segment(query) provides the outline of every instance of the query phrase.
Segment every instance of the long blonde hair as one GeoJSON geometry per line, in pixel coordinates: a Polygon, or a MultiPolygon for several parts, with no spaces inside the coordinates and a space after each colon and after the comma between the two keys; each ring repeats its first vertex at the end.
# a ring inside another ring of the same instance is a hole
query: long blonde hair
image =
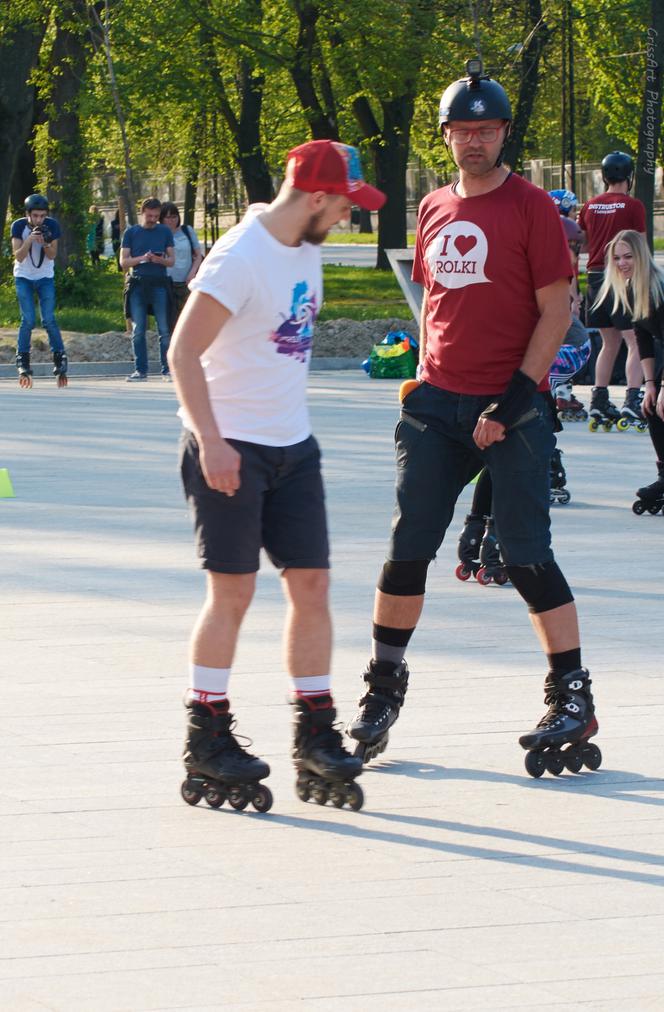
{"type": "Polygon", "coordinates": [[[664,273],[655,263],[651,255],[645,236],[634,230],[621,230],[606,246],[604,279],[593,307],[594,309],[612,295],[614,300],[610,311],[615,314],[619,309],[633,317],[636,321],[646,319],[664,303],[664,273]],[[617,244],[622,242],[628,246],[633,256],[633,275],[627,282],[615,263],[615,249],[617,244]]]}

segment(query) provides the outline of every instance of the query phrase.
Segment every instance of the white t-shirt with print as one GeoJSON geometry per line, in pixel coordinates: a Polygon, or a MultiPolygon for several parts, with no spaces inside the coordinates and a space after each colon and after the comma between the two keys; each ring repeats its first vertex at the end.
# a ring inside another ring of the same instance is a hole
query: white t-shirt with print
{"type": "MultiPolygon", "coordinates": [[[[296,247],[286,246],[274,238],[257,217],[268,205],[251,205],[242,221],[217,241],[189,288],[212,296],[233,314],[201,358],[215,420],[222,436],[269,446],[290,446],[307,438],[311,432],[306,395],[308,370],[312,351],[313,325],[321,306],[323,290],[320,247],[306,242],[296,247]]],[[[186,427],[192,428],[184,408],[179,413],[186,427]]]]}

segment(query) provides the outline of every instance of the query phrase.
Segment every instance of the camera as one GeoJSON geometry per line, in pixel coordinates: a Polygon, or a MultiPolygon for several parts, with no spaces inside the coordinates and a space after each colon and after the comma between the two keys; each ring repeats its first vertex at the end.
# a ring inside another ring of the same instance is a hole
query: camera
{"type": "Polygon", "coordinates": [[[44,244],[47,245],[52,241],[53,235],[49,228],[45,225],[41,224],[33,227],[32,234],[38,234],[42,236],[44,244]]]}

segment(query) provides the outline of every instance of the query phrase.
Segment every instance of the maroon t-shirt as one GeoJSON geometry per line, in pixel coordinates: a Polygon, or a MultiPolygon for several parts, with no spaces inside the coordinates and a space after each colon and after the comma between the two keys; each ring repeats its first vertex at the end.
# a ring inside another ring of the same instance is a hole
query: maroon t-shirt
{"type": "Polygon", "coordinates": [[[625,229],[632,229],[642,233],[646,232],[645,208],[641,201],[626,194],[608,192],[588,200],[582,208],[579,218],[580,226],[586,234],[586,244],[588,251],[588,259],[587,270],[603,270],[605,265],[605,247],[618,232],[625,229]]]}
{"type": "MultiPolygon", "coordinates": [[[[497,188],[484,195],[462,198],[449,185],[427,195],[420,204],[412,278],[427,289],[426,346],[423,379],[437,387],[463,394],[500,394],[505,390],[515,370],[520,367],[540,314],[534,293],[560,279],[571,279],[572,273],[569,251],[557,208],[547,193],[513,173],[497,188]]],[[[540,385],[541,390],[549,389],[546,376],[540,385]]]]}

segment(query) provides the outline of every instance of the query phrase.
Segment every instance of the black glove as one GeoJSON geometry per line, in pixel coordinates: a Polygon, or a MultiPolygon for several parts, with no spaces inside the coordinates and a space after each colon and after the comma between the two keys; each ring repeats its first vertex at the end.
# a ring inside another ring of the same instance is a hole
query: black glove
{"type": "Polygon", "coordinates": [[[519,369],[516,369],[504,394],[497,400],[493,402],[481,413],[480,417],[501,423],[508,430],[513,427],[532,406],[533,396],[537,388],[537,383],[519,369]]]}

